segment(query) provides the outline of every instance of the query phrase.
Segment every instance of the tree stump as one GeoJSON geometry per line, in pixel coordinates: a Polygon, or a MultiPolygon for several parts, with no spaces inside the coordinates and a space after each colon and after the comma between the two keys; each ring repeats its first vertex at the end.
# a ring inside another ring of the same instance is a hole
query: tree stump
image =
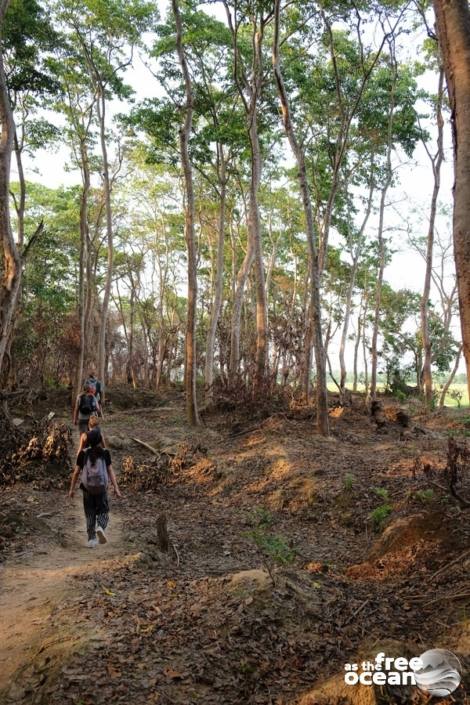
{"type": "Polygon", "coordinates": [[[167,527],[167,519],[165,514],[161,514],[157,519],[157,541],[160,552],[168,553],[169,549],[170,542],[167,527]]]}

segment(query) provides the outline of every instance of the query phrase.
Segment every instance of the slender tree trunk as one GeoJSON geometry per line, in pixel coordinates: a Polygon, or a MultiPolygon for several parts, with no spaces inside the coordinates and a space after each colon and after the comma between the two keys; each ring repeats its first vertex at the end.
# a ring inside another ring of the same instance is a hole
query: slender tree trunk
{"type": "Polygon", "coordinates": [[[75,388],[72,403],[75,403],[76,396],[80,393],[83,382],[86,344],[86,310],[87,284],[87,271],[89,232],[88,217],[88,200],[90,188],[90,174],[87,149],[85,140],[81,140],[80,145],[80,150],[82,181],[82,189],[80,197],[80,237],[79,270],[78,313],[80,333],[80,342],[78,362],[76,371],[75,388]]]}
{"type": "MultiPolygon", "coordinates": [[[[0,289],[0,379],[4,369],[5,354],[10,339],[18,293],[21,281],[21,258],[13,236],[11,225],[9,202],[10,170],[15,128],[13,119],[5,73],[3,55],[3,40],[0,36],[0,122],[1,126],[0,149],[0,235],[2,243],[3,268],[0,289]]],[[[0,32],[2,27],[9,2],[8,0],[0,0],[0,32]]]]}
{"type": "MultiPolygon", "coordinates": [[[[227,0],[223,0],[233,41],[234,63],[234,78],[245,110],[247,131],[250,144],[251,158],[251,172],[248,214],[248,226],[250,245],[244,260],[250,262],[249,251],[252,247],[256,282],[256,351],[254,383],[253,390],[255,395],[259,392],[266,377],[267,357],[267,307],[259,206],[258,195],[261,176],[261,150],[258,132],[257,116],[263,81],[263,63],[262,48],[265,27],[270,18],[263,16],[264,11],[261,7],[248,16],[252,25],[251,37],[253,52],[249,78],[244,74],[242,57],[239,46],[237,34],[239,26],[237,17],[233,20],[227,0]]],[[[237,12],[237,6],[235,6],[235,16],[237,12]]]]}
{"type": "Polygon", "coordinates": [[[318,430],[324,435],[329,435],[328,400],[325,357],[322,338],[321,321],[320,276],[318,266],[318,254],[317,249],[318,235],[315,231],[311,201],[306,171],[304,150],[297,139],[291,119],[289,103],[280,66],[280,17],[281,5],[280,0],[274,0],[275,22],[273,48],[273,66],[279,97],[281,104],[284,128],[297,163],[299,183],[306,223],[306,232],[309,251],[310,273],[310,306],[312,318],[313,342],[316,365],[316,420],[318,430]]]}
{"type": "Polygon", "coordinates": [[[177,52],[185,86],[185,96],[184,119],[179,131],[181,158],[184,176],[185,190],[185,237],[187,246],[188,264],[188,293],[187,318],[185,344],[185,375],[186,407],[188,420],[191,425],[196,425],[200,423],[197,405],[196,386],[196,317],[197,295],[197,266],[196,247],[194,227],[194,199],[192,169],[189,154],[189,141],[192,128],[193,101],[192,84],[183,47],[183,32],[178,0],[172,0],[172,6],[176,24],[176,38],[177,52]]]}
{"type": "Polygon", "coordinates": [[[392,180],[391,158],[393,142],[392,130],[395,105],[395,90],[397,74],[397,68],[395,58],[393,54],[391,58],[393,74],[393,81],[391,91],[388,119],[387,154],[385,168],[385,180],[381,190],[381,195],[379,211],[378,238],[378,255],[379,261],[377,278],[375,292],[375,302],[374,319],[372,335],[371,354],[371,381],[369,397],[372,401],[376,399],[377,387],[378,343],[378,334],[379,334],[383,279],[385,267],[384,221],[386,196],[392,180]]]}
{"type": "MultiPolygon", "coordinates": [[[[107,242],[107,267],[103,300],[101,310],[101,316],[98,340],[98,374],[100,379],[104,382],[106,375],[106,333],[108,329],[108,313],[112,282],[114,253],[113,240],[113,230],[111,196],[111,187],[107,149],[105,127],[105,116],[106,104],[103,86],[100,85],[97,103],[97,110],[100,129],[100,142],[103,162],[102,166],[103,186],[105,205],[107,242]]],[[[102,399],[104,402],[104,392],[102,392],[102,399]]]]}
{"type": "Polygon", "coordinates": [[[427,153],[430,158],[434,180],[427,237],[426,263],[424,284],[420,307],[421,321],[421,332],[424,358],[421,379],[424,390],[425,406],[430,409],[433,401],[432,376],[431,366],[432,362],[432,348],[429,327],[429,314],[430,294],[433,265],[433,257],[434,237],[437,202],[440,186],[440,172],[444,155],[443,146],[443,127],[444,123],[442,112],[444,73],[442,68],[439,74],[436,114],[438,131],[437,142],[437,151],[434,157],[427,153]]]}
{"type": "MultiPolygon", "coordinates": [[[[366,210],[358,235],[356,249],[354,254],[350,278],[346,296],[344,317],[339,351],[340,371],[340,399],[343,400],[346,389],[346,382],[347,372],[345,358],[345,352],[348,335],[354,289],[356,282],[356,278],[363,246],[365,229],[371,213],[373,195],[374,191],[374,184],[372,175],[371,179],[366,210]]],[[[372,173],[373,163],[371,163],[371,175],[372,173]]]]}
{"type": "Polygon", "coordinates": [[[357,330],[355,343],[354,350],[353,375],[353,392],[357,392],[358,378],[358,354],[361,338],[361,313],[359,313],[357,321],[357,330]]]}
{"type": "Polygon", "coordinates": [[[468,388],[470,397],[470,120],[470,12],[468,0],[433,0],[438,37],[448,89],[453,139],[454,163],[454,199],[453,222],[454,251],[459,297],[463,350],[466,363],[468,388]]]}
{"type": "Polygon", "coordinates": [[[211,404],[213,400],[214,362],[214,352],[217,328],[223,301],[224,250],[225,242],[226,198],[226,170],[224,150],[222,145],[218,145],[218,162],[220,194],[217,253],[215,287],[215,292],[210,321],[206,347],[205,376],[205,398],[207,403],[211,404]]]}
{"type": "Polygon", "coordinates": [[[384,229],[384,224],[385,202],[387,192],[391,182],[391,170],[388,165],[388,175],[384,186],[381,191],[381,196],[379,214],[378,239],[378,256],[379,260],[375,292],[375,304],[371,348],[371,381],[369,394],[370,400],[375,400],[377,392],[378,343],[378,338],[380,323],[380,316],[381,308],[383,279],[385,267],[385,244],[383,235],[384,229]]]}
{"type": "Polygon", "coordinates": [[[446,396],[453,381],[459,365],[463,348],[463,344],[460,344],[458,349],[453,368],[441,392],[439,403],[439,407],[442,408],[445,403],[446,396]]]}
{"type": "Polygon", "coordinates": [[[235,295],[233,301],[231,321],[230,352],[230,359],[229,370],[232,381],[239,372],[240,364],[240,343],[241,327],[242,307],[245,288],[249,273],[253,263],[254,255],[251,238],[248,238],[247,249],[241,267],[237,275],[235,295]]]}
{"type": "MultiPolygon", "coordinates": [[[[261,233],[261,226],[258,197],[261,175],[261,151],[258,134],[257,121],[257,100],[253,97],[248,121],[252,160],[249,208],[249,233],[253,244],[256,285],[256,356],[255,393],[261,389],[266,376],[267,358],[267,306],[263,257],[261,233]]],[[[261,56],[261,48],[259,50],[261,56]]]]}

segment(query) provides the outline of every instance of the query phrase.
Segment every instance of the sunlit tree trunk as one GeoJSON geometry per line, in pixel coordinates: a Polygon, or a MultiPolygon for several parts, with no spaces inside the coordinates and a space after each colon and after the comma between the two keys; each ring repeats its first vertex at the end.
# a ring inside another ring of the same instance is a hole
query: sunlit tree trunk
{"type": "Polygon", "coordinates": [[[315,231],[311,201],[305,165],[305,154],[302,146],[297,139],[291,119],[289,102],[280,66],[280,13],[281,9],[280,0],[275,0],[275,22],[273,48],[273,66],[282,112],[284,126],[289,142],[297,163],[299,183],[306,223],[306,230],[309,253],[310,275],[310,311],[312,319],[313,343],[316,366],[316,420],[318,430],[324,435],[329,435],[328,401],[325,358],[322,336],[321,321],[320,281],[317,246],[318,235],[315,231]]]}
{"type": "Polygon", "coordinates": [[[269,20],[269,16],[264,16],[264,6],[254,3],[247,13],[251,23],[252,60],[249,77],[244,74],[242,56],[238,42],[239,19],[237,15],[237,8],[235,4],[235,17],[232,17],[227,1],[224,0],[229,27],[233,38],[234,64],[234,78],[245,109],[247,131],[250,145],[251,159],[251,166],[248,213],[248,227],[251,253],[247,252],[244,263],[250,264],[250,255],[255,268],[256,292],[256,350],[254,388],[254,394],[260,391],[266,377],[267,357],[267,306],[259,205],[258,194],[261,176],[261,149],[258,131],[258,113],[263,81],[263,61],[262,50],[265,26],[269,20]]]}
{"type": "MultiPolygon", "coordinates": [[[[345,352],[349,328],[353,296],[360,259],[364,242],[365,229],[371,212],[374,189],[373,177],[371,177],[368,200],[364,217],[358,234],[358,238],[353,257],[350,278],[346,295],[344,317],[339,350],[340,372],[340,399],[344,400],[346,388],[346,381],[347,373],[345,357],[345,352]]],[[[371,163],[371,172],[373,168],[373,163],[371,163]]],[[[355,359],[357,363],[357,354],[355,359]]]]}
{"type": "Polygon", "coordinates": [[[86,313],[87,279],[88,247],[89,237],[88,210],[88,201],[91,182],[88,155],[85,138],[80,141],[80,156],[81,162],[82,188],[80,196],[80,236],[79,269],[78,311],[80,335],[80,343],[78,363],[76,371],[75,388],[75,393],[72,400],[72,404],[80,392],[83,382],[86,345],[86,313]]]}
{"type": "Polygon", "coordinates": [[[206,346],[205,377],[205,396],[206,402],[210,404],[213,399],[214,365],[214,352],[217,328],[223,301],[224,250],[225,242],[226,198],[226,168],[224,151],[222,145],[218,145],[218,179],[220,186],[219,219],[218,226],[218,236],[215,283],[215,292],[212,307],[206,346]]]}
{"type": "Polygon", "coordinates": [[[453,382],[455,376],[457,372],[460,361],[463,348],[463,344],[460,344],[455,358],[454,365],[450,374],[447,380],[442,389],[439,400],[439,407],[443,407],[445,403],[446,396],[453,382]]]}
{"type": "MultiPolygon", "coordinates": [[[[107,263],[105,284],[101,309],[101,313],[98,342],[98,374],[100,379],[105,381],[106,377],[106,334],[108,327],[108,314],[113,272],[114,251],[113,238],[113,222],[111,198],[111,186],[105,127],[105,116],[106,104],[103,85],[100,85],[97,103],[97,108],[100,132],[100,142],[102,157],[102,166],[103,190],[105,206],[107,244],[107,263]]],[[[104,401],[104,394],[102,391],[102,398],[104,401]]]]}
{"type": "MultiPolygon", "coordinates": [[[[3,58],[3,41],[0,36],[0,122],[1,126],[0,149],[0,235],[2,243],[2,251],[3,261],[0,294],[0,376],[4,370],[5,355],[10,337],[21,278],[21,258],[13,236],[10,217],[9,199],[10,171],[15,129],[8,91],[3,58]]],[[[9,4],[9,0],[0,0],[0,32],[3,24],[6,12],[9,4]]]]}
{"type": "MultiPolygon", "coordinates": [[[[435,224],[438,197],[440,186],[440,172],[444,155],[443,148],[443,120],[442,109],[444,74],[441,68],[439,78],[436,111],[437,126],[438,130],[436,155],[432,156],[425,145],[431,163],[434,181],[432,194],[427,238],[425,275],[423,291],[420,304],[421,324],[421,331],[423,350],[423,367],[421,373],[421,383],[424,393],[426,407],[431,409],[433,398],[433,388],[431,367],[432,363],[432,348],[429,327],[429,314],[430,294],[433,265],[433,255],[435,224]]],[[[418,385],[420,382],[418,373],[418,385]]]]}
{"type": "Polygon", "coordinates": [[[395,90],[397,75],[397,67],[395,58],[392,50],[391,63],[391,69],[393,72],[393,80],[391,89],[388,119],[388,128],[386,162],[384,168],[385,176],[381,191],[379,211],[379,217],[377,241],[378,247],[378,262],[377,277],[375,291],[375,301],[371,348],[371,380],[369,394],[369,400],[376,400],[377,388],[378,346],[378,339],[380,323],[380,317],[382,298],[382,290],[386,256],[384,236],[384,223],[386,200],[387,193],[392,181],[392,171],[391,160],[393,141],[393,121],[395,105],[395,90]]]}
{"type": "Polygon", "coordinates": [[[179,131],[181,158],[184,176],[185,190],[185,237],[187,246],[188,266],[188,292],[187,317],[185,343],[185,377],[186,407],[188,420],[191,425],[196,425],[200,424],[197,404],[196,389],[196,317],[197,295],[197,271],[196,248],[194,225],[194,200],[192,167],[189,155],[189,141],[192,128],[193,99],[192,84],[183,47],[183,37],[182,24],[178,0],[172,0],[172,6],[176,24],[176,38],[177,52],[183,76],[185,91],[184,119],[179,131]]]}
{"type": "Polygon", "coordinates": [[[361,322],[361,313],[359,313],[357,320],[357,329],[355,342],[354,349],[353,374],[353,392],[357,392],[358,378],[358,355],[361,338],[361,329],[362,331],[361,322]]]}
{"type": "Polygon", "coordinates": [[[248,238],[247,249],[241,266],[236,278],[236,285],[232,308],[230,346],[230,361],[229,368],[230,374],[232,381],[239,371],[240,363],[240,345],[241,327],[242,307],[245,288],[249,273],[253,263],[254,255],[251,238],[248,238]]]}
{"type": "Polygon", "coordinates": [[[454,157],[454,199],[453,222],[454,251],[459,297],[463,350],[466,363],[468,391],[470,396],[470,120],[470,12],[468,0],[433,0],[439,44],[447,83],[451,115],[454,157]]]}

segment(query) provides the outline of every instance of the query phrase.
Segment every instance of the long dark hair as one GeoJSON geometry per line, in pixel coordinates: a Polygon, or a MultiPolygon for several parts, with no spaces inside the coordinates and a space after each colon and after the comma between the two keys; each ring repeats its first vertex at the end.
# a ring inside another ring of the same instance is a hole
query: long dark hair
{"type": "Polygon", "coordinates": [[[91,446],[87,451],[88,456],[91,461],[92,466],[95,466],[98,459],[98,458],[103,457],[103,447],[100,443],[99,445],[91,446]]]}

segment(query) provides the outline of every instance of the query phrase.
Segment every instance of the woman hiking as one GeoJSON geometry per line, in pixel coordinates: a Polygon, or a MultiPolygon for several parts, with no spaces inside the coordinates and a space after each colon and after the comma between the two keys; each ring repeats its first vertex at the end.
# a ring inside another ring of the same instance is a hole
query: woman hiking
{"type": "Polygon", "coordinates": [[[87,433],[89,420],[92,415],[100,413],[100,409],[99,404],[95,396],[95,387],[90,383],[85,384],[83,392],[77,397],[73,414],[73,421],[74,425],[78,425],[79,434],[87,433]]]}
{"type": "Polygon", "coordinates": [[[89,446],[88,437],[89,432],[95,430],[100,434],[100,440],[99,442],[104,449],[106,449],[106,443],[100,427],[100,418],[95,414],[90,417],[88,424],[88,430],[81,434],[79,447],[77,453],[78,454],[83,450],[89,446]]]}
{"type": "Polygon", "coordinates": [[[86,434],[86,448],[81,450],[77,455],[76,466],[70,482],[69,498],[73,498],[77,482],[80,478],[80,488],[83,492],[83,503],[86,521],[88,541],[88,548],[94,548],[98,543],[103,544],[107,542],[106,531],[109,518],[109,505],[107,493],[107,488],[110,481],[118,498],[122,496],[120,492],[111,462],[110,451],[103,447],[103,439],[99,428],[94,428],[86,434]]]}

